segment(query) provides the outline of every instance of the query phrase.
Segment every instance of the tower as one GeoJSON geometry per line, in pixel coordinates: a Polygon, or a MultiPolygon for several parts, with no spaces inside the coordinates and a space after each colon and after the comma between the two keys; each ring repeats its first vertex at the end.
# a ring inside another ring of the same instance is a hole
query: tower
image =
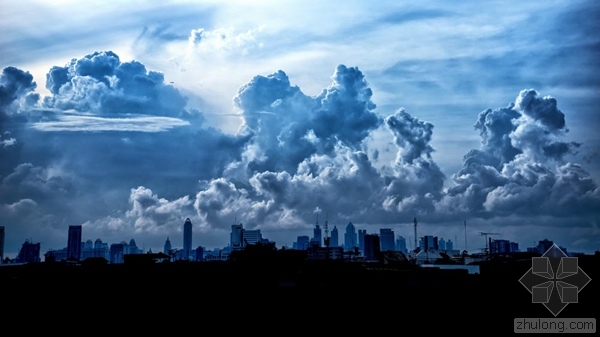
{"type": "Polygon", "coordinates": [[[351,250],[357,247],[357,237],[356,230],[352,222],[349,222],[346,228],[344,239],[345,249],[351,250]]]}
{"type": "Polygon", "coordinates": [[[169,255],[172,248],[171,243],[169,237],[167,237],[166,241],[165,241],[163,253],[169,255]]]}
{"type": "Polygon", "coordinates": [[[416,250],[418,246],[419,247],[417,243],[417,219],[415,216],[414,221],[414,240],[415,248],[416,250]]]}
{"type": "Polygon", "coordinates": [[[336,226],[335,225],[331,232],[330,242],[330,246],[333,247],[338,247],[339,245],[339,236],[338,231],[336,226]]]}
{"type": "Polygon", "coordinates": [[[192,248],[192,225],[191,220],[187,217],[184,224],[183,243],[184,257],[186,260],[190,259],[192,248]]]}
{"type": "Polygon", "coordinates": [[[80,260],[81,254],[81,246],[82,228],[81,224],[76,226],[69,226],[68,236],[67,253],[67,260],[76,260],[76,261],[80,260]]]}

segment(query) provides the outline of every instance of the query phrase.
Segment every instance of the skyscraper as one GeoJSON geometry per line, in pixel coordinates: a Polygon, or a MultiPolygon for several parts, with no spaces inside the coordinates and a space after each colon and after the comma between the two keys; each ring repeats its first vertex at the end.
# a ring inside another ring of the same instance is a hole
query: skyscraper
{"type": "Polygon", "coordinates": [[[316,240],[314,241],[319,243],[318,244],[319,248],[322,244],[322,234],[320,226],[317,223],[313,231],[313,238],[316,240]]]}
{"type": "Polygon", "coordinates": [[[364,234],[364,252],[365,260],[370,261],[374,261],[378,259],[380,251],[380,237],[375,234],[364,234]]]}
{"type": "Polygon", "coordinates": [[[82,234],[82,228],[81,224],[76,226],[69,226],[68,236],[67,253],[67,260],[74,260],[78,261],[81,257],[81,248],[82,240],[81,242],[82,234]]]}
{"type": "Polygon", "coordinates": [[[345,248],[349,250],[354,248],[358,246],[357,243],[357,236],[355,228],[351,221],[349,222],[346,228],[344,240],[345,248]]]}
{"type": "Polygon", "coordinates": [[[239,250],[243,248],[243,234],[244,228],[243,230],[243,225],[240,223],[239,225],[235,224],[234,223],[231,227],[230,240],[230,245],[233,250],[239,250]]]}
{"type": "Polygon", "coordinates": [[[169,237],[167,237],[166,241],[165,241],[163,253],[169,255],[172,248],[171,243],[169,237]]]}
{"type": "Polygon", "coordinates": [[[187,217],[184,224],[183,243],[184,257],[186,260],[190,259],[192,248],[192,225],[191,220],[187,217]]]}
{"type": "Polygon", "coordinates": [[[4,255],[4,250],[5,232],[5,228],[4,226],[0,226],[0,264],[3,263],[4,258],[3,253],[4,255]]]}
{"type": "Polygon", "coordinates": [[[385,228],[381,228],[380,231],[380,237],[381,251],[395,251],[395,244],[394,239],[395,235],[392,229],[385,228]]]}
{"type": "Polygon", "coordinates": [[[358,230],[358,243],[359,251],[364,254],[365,249],[364,242],[364,237],[366,234],[366,230],[364,229],[360,230],[358,230]]]}
{"type": "Polygon", "coordinates": [[[23,244],[20,250],[16,259],[17,263],[40,262],[40,243],[30,243],[27,239],[23,244]]]}
{"type": "Polygon", "coordinates": [[[398,236],[396,242],[396,250],[402,252],[402,253],[407,254],[406,241],[406,239],[402,236],[398,236]]]}
{"type": "Polygon", "coordinates": [[[338,247],[339,245],[339,235],[337,229],[335,225],[333,229],[331,232],[330,243],[330,247],[338,247]]]}

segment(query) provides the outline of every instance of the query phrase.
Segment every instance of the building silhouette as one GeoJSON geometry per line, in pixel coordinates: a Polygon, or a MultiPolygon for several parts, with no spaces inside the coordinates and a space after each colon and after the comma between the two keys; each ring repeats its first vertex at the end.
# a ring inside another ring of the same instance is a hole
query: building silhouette
{"type": "Polygon", "coordinates": [[[366,230],[364,229],[360,230],[358,230],[358,244],[359,250],[364,256],[364,237],[366,234],[366,230]]]}
{"type": "Polygon", "coordinates": [[[403,254],[407,254],[406,239],[402,236],[399,235],[396,240],[396,251],[402,252],[403,254]]]}
{"type": "Polygon", "coordinates": [[[183,249],[184,259],[190,259],[192,250],[192,225],[191,221],[188,217],[185,221],[183,231],[183,249]]]}
{"type": "Polygon", "coordinates": [[[234,224],[231,226],[230,243],[230,248],[231,246],[233,250],[239,250],[243,249],[243,226],[240,222],[239,226],[238,224],[234,224]]]}
{"type": "Polygon", "coordinates": [[[381,251],[395,251],[395,243],[394,241],[395,235],[392,229],[386,228],[381,228],[380,231],[380,237],[381,251]]]}
{"type": "Polygon", "coordinates": [[[314,241],[319,247],[322,246],[322,232],[320,227],[317,223],[313,231],[313,237],[314,241]]]}
{"type": "Polygon", "coordinates": [[[420,238],[419,247],[422,250],[420,251],[439,250],[438,240],[438,236],[433,236],[427,235],[420,238]]]}
{"type": "Polygon", "coordinates": [[[168,236],[164,244],[163,253],[169,255],[172,248],[171,243],[169,237],[168,236]]]}
{"type": "Polygon", "coordinates": [[[364,256],[366,261],[377,261],[380,251],[380,237],[375,234],[365,234],[363,238],[364,240],[364,256]]]}
{"type": "Polygon", "coordinates": [[[358,247],[358,243],[356,231],[355,226],[350,221],[346,227],[346,229],[344,237],[344,241],[345,249],[348,250],[355,249],[353,248],[358,247]]]}
{"type": "Polygon", "coordinates": [[[306,250],[308,249],[310,240],[308,236],[298,236],[297,239],[296,243],[295,248],[299,250],[306,250]]]}
{"type": "Polygon", "coordinates": [[[336,226],[335,225],[331,232],[330,241],[330,247],[339,247],[339,236],[338,231],[336,226]]]}
{"type": "Polygon", "coordinates": [[[16,262],[19,263],[40,262],[40,243],[30,243],[27,239],[23,244],[20,250],[16,259],[16,262]]]}
{"type": "Polygon", "coordinates": [[[82,237],[82,228],[81,224],[76,226],[69,226],[68,236],[67,251],[67,260],[73,260],[77,261],[81,259],[82,237]]]}
{"type": "Polygon", "coordinates": [[[5,233],[5,228],[4,226],[0,226],[0,264],[3,263],[4,257],[4,251],[5,233]]]}

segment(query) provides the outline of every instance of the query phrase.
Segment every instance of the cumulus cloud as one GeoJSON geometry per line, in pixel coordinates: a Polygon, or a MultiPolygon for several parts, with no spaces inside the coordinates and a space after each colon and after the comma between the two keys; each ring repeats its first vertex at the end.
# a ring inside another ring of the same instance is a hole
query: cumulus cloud
{"type": "Polygon", "coordinates": [[[165,83],[163,74],[155,71],[148,71],[142,63],[135,61],[121,62],[120,57],[111,51],[91,53],[79,59],[73,59],[64,66],[53,66],[47,75],[46,87],[53,95],[44,98],[44,107],[66,110],[73,110],[100,115],[144,114],[177,117],[185,116],[186,99],[171,85],[165,83]]]}
{"type": "MultiPolygon", "coordinates": [[[[187,107],[187,101],[174,86],[165,84],[163,74],[148,70],[138,61],[123,62],[113,52],[96,52],[49,70],[46,85],[51,94],[38,107],[25,99],[36,87],[29,74],[14,68],[2,74],[3,121],[0,148],[3,161],[0,190],[0,213],[3,220],[24,216],[22,233],[33,226],[64,231],[68,224],[81,224],[99,237],[102,233],[141,235],[161,238],[178,231],[187,216],[202,233],[226,232],[233,221],[243,222],[248,227],[269,230],[294,230],[312,227],[315,213],[325,211],[333,220],[371,225],[387,225],[418,216],[440,224],[464,218],[489,219],[516,217],[523,219],[544,216],[576,218],[579,225],[597,216],[600,190],[584,167],[566,160],[568,154],[575,153],[581,144],[562,140],[568,132],[564,114],[553,97],[541,97],[534,89],[523,90],[507,107],[483,110],[476,118],[475,131],[481,136],[481,146],[466,153],[460,170],[451,177],[452,187],[444,188],[447,179],[435,161],[432,144],[434,125],[401,108],[383,119],[378,115],[369,83],[358,67],[336,66],[329,85],[316,96],[307,95],[280,70],[265,76],[257,75],[240,87],[232,102],[244,121],[236,135],[228,135],[219,130],[206,126],[202,112],[187,107]],[[381,129],[388,132],[389,142],[395,147],[396,159],[380,168],[373,165],[379,151],[367,145],[372,133],[381,129]]],[[[198,31],[192,40],[195,47],[222,40],[235,46],[231,35],[198,31]]],[[[240,45],[252,40],[241,40],[240,45]]]]}
{"type": "Polygon", "coordinates": [[[518,214],[531,216],[542,215],[565,216],[573,214],[585,215],[597,212],[595,205],[600,204],[600,191],[592,178],[580,165],[564,161],[565,154],[575,152],[581,144],[572,142],[568,143],[560,140],[567,132],[564,113],[558,109],[556,99],[548,96],[542,98],[535,90],[529,89],[520,92],[515,101],[507,107],[493,110],[489,109],[480,113],[475,128],[479,130],[482,137],[480,149],[470,151],[464,158],[463,166],[452,178],[455,186],[451,187],[438,205],[440,210],[448,211],[459,210],[487,217],[501,215],[518,214]]]}

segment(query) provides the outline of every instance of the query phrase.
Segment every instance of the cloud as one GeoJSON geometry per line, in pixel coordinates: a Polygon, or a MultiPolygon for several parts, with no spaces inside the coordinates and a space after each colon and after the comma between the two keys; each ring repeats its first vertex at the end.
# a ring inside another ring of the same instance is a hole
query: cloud
{"type": "Polygon", "coordinates": [[[488,109],[480,113],[475,128],[479,130],[482,140],[480,149],[471,151],[465,156],[463,166],[452,178],[455,186],[451,187],[438,205],[447,212],[459,210],[485,217],[518,214],[531,216],[550,215],[562,217],[574,214],[586,216],[597,212],[596,206],[600,201],[600,191],[592,178],[580,165],[564,161],[564,156],[575,151],[581,144],[573,142],[568,143],[560,140],[567,132],[564,113],[557,108],[557,100],[551,97],[540,97],[535,90],[527,89],[520,92],[515,101],[507,107],[493,110],[488,109]]]}
{"type": "Polygon", "coordinates": [[[22,106],[30,106],[35,104],[39,99],[39,94],[34,92],[37,86],[36,82],[33,80],[33,76],[28,72],[23,71],[11,66],[4,68],[0,77],[0,113],[9,113],[19,109],[22,106]]]}
{"type": "Polygon", "coordinates": [[[72,59],[65,67],[55,66],[51,68],[47,76],[46,87],[53,95],[44,98],[44,107],[65,110],[72,110],[99,115],[109,115],[138,114],[177,117],[185,116],[186,99],[173,86],[165,83],[163,74],[155,71],[147,71],[144,65],[137,61],[121,62],[118,56],[111,51],[90,53],[79,59],[72,59]]]}
{"type": "Polygon", "coordinates": [[[181,119],[168,117],[164,117],[142,116],[126,118],[109,118],[92,116],[70,115],[63,115],[58,117],[58,121],[41,122],[33,123],[32,127],[37,130],[42,131],[86,131],[90,132],[111,131],[150,132],[158,132],[167,131],[173,128],[190,125],[190,123],[181,119]]]}

